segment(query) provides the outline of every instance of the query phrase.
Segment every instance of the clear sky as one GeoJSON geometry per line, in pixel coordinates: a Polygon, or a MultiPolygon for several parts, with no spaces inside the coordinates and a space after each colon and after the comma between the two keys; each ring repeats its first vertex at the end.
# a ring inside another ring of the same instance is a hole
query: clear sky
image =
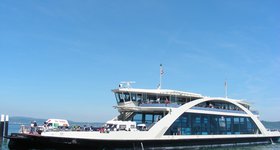
{"type": "Polygon", "coordinates": [[[280,120],[280,98],[279,94],[280,70],[280,0],[149,0],[109,0],[105,1],[83,0],[14,0],[1,0],[0,5],[0,112],[12,116],[27,116],[43,118],[64,118],[76,121],[107,121],[119,113],[112,106],[117,105],[111,90],[117,87],[120,81],[136,81],[135,88],[156,88],[159,81],[159,66],[162,62],[164,67],[163,88],[180,90],[198,93],[208,96],[224,97],[224,81],[228,80],[228,94],[229,98],[244,99],[251,103],[253,107],[260,111],[261,119],[272,121],[280,120]]]}

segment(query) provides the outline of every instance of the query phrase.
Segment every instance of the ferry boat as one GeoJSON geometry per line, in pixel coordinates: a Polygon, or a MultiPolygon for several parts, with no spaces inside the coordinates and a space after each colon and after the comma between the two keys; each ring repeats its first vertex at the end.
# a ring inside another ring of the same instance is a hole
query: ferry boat
{"type": "Polygon", "coordinates": [[[132,88],[129,82],[120,84],[118,88],[113,90],[117,104],[115,107],[118,111],[119,115],[105,123],[102,129],[98,131],[46,130],[40,134],[20,133],[12,133],[9,137],[9,148],[55,148],[88,149],[180,149],[198,147],[206,147],[259,144],[279,142],[280,135],[280,131],[271,132],[266,129],[259,119],[259,115],[257,111],[251,110],[251,106],[246,102],[241,100],[219,97],[207,97],[200,94],[166,89],[142,89],[132,88]]]}

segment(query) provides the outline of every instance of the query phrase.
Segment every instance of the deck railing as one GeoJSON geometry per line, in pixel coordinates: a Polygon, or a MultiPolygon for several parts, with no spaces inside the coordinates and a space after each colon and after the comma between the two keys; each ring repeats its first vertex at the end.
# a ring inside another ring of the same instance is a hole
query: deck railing
{"type": "Polygon", "coordinates": [[[190,109],[199,110],[214,111],[222,112],[233,113],[246,114],[244,111],[238,110],[223,109],[217,108],[202,107],[198,107],[197,106],[193,107],[190,109]]]}
{"type": "MultiPolygon", "coordinates": [[[[198,110],[202,110],[213,111],[223,112],[234,113],[245,114],[245,112],[241,110],[227,109],[218,108],[202,107],[195,106],[190,109],[198,110]]],[[[141,104],[138,106],[143,107],[170,107],[177,108],[181,106],[181,105],[175,103],[167,104],[156,103],[152,103],[150,104],[141,104]]],[[[258,111],[254,111],[254,109],[252,112],[253,114],[258,115],[258,111]]]]}
{"type": "Polygon", "coordinates": [[[176,103],[167,104],[157,103],[153,103],[147,104],[144,103],[139,105],[141,107],[172,107],[177,108],[181,106],[182,105],[174,104],[176,103]]]}

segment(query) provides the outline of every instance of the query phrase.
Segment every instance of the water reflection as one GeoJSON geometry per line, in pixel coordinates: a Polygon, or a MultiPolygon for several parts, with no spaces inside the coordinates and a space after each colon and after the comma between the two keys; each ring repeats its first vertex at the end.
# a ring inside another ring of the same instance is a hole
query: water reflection
{"type": "Polygon", "coordinates": [[[0,150],[8,150],[8,140],[6,139],[0,139],[0,150]]]}

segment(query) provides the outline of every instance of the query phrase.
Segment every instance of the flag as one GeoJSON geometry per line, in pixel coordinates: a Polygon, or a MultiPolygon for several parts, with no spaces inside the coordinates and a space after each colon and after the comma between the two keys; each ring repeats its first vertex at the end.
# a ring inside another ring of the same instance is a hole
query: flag
{"type": "Polygon", "coordinates": [[[162,64],[160,64],[160,75],[162,76],[164,74],[164,70],[163,69],[162,64]]]}

